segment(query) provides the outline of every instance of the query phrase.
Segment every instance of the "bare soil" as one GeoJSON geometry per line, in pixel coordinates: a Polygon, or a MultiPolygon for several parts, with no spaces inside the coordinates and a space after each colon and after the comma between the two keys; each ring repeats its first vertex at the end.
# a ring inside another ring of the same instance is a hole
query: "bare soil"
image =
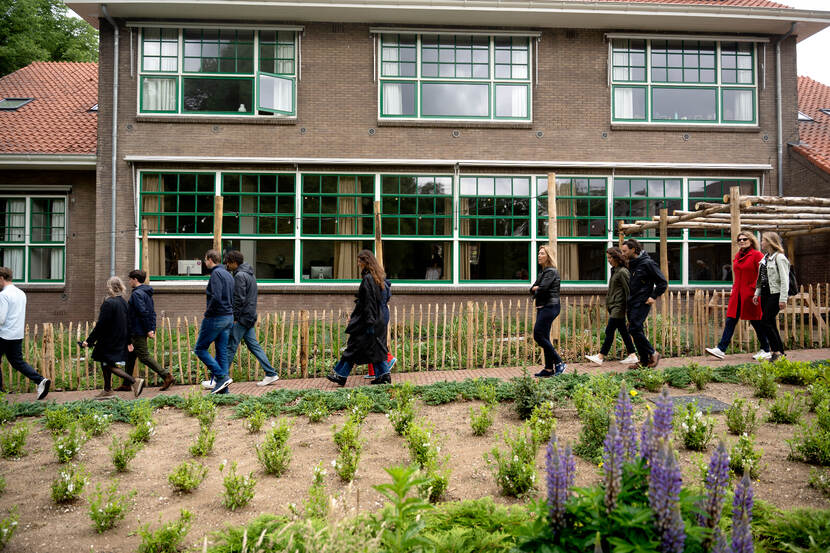
{"type": "MultiPolygon", "coordinates": [[[[53,504],[49,488],[60,467],[56,460],[50,434],[35,420],[27,444],[27,455],[18,460],[0,459],[0,472],[7,480],[7,489],[0,498],[0,517],[16,504],[20,512],[20,527],[5,551],[16,553],[85,552],[133,552],[141,541],[135,531],[148,522],[153,528],[162,520],[174,520],[182,507],[193,512],[193,525],[186,541],[188,546],[200,547],[205,536],[227,524],[242,525],[261,513],[286,513],[290,503],[303,504],[315,465],[321,461],[327,469],[326,483],[331,494],[341,499],[337,510],[342,514],[378,509],[381,497],[371,486],[389,480],[382,468],[410,462],[403,438],[396,435],[384,414],[369,414],[361,433],[366,442],[356,480],[350,485],[342,484],[331,465],[336,456],[332,425],[342,425],[343,414],[334,415],[323,423],[311,424],[306,417],[293,418],[290,443],[293,454],[289,470],[280,478],[263,474],[255,454],[255,445],[263,440],[264,434],[248,434],[242,420],[232,419],[232,409],[220,408],[216,421],[217,438],[212,455],[201,460],[210,468],[206,479],[193,494],[179,494],[171,490],[166,477],[178,463],[191,459],[188,449],[198,433],[198,422],[176,409],[166,408],[156,412],[157,432],[131,463],[128,473],[115,473],[108,448],[113,434],[125,438],[131,428],[127,424],[114,424],[109,435],[93,438],[83,446],[79,461],[89,470],[90,480],[83,498],[67,506],[53,504]],[[137,490],[135,506],[116,528],[98,535],[91,525],[86,498],[98,483],[106,484],[118,477],[122,491],[137,490]],[[254,500],[246,507],[232,513],[221,504],[222,478],[218,468],[223,460],[238,462],[240,472],[253,472],[258,480],[254,500]]],[[[436,407],[419,405],[419,416],[431,422],[444,441],[440,453],[448,455],[452,471],[447,501],[493,496],[503,504],[517,504],[523,501],[501,496],[485,460],[485,453],[502,445],[502,431],[521,424],[510,403],[498,405],[493,426],[485,437],[473,437],[469,424],[469,409],[477,403],[458,402],[436,407]]],[[[830,502],[808,485],[810,466],[787,460],[789,449],[786,440],[792,437],[796,426],[763,424],[757,433],[756,445],[763,448],[765,468],[755,486],[756,496],[783,508],[807,507],[830,508],[830,502]]],[[[557,436],[575,443],[581,426],[573,409],[562,409],[558,411],[557,436]]],[[[703,393],[729,403],[736,396],[752,399],[750,389],[739,385],[710,384],[703,393]]],[[[597,466],[577,458],[577,486],[586,486],[600,479],[597,466]]],[[[685,481],[700,479],[694,459],[698,454],[680,449],[685,481]]],[[[725,436],[728,448],[737,440],[736,436],[727,435],[724,416],[717,415],[716,436],[725,436]]],[[[537,459],[539,489],[536,495],[543,495],[544,451],[540,449],[537,459]]],[[[636,416],[644,418],[644,403],[635,407],[636,416]]],[[[672,390],[674,396],[692,392],[672,390]]],[[[710,453],[717,443],[715,439],[709,447],[710,453]]],[[[782,386],[782,392],[793,387],[782,386]]]]}

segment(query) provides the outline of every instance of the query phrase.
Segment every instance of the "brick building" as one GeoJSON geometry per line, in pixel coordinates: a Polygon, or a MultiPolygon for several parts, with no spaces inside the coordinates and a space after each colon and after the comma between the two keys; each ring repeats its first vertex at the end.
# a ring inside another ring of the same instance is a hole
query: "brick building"
{"type": "MultiPolygon", "coordinates": [[[[170,314],[198,314],[203,306],[204,273],[198,260],[213,241],[215,196],[223,196],[222,248],[239,248],[257,270],[261,309],[349,307],[355,287],[357,251],[373,245],[373,201],[381,201],[385,268],[395,283],[396,304],[524,294],[536,274],[535,246],[546,241],[547,174],[556,172],[560,270],[568,293],[603,289],[608,277],[604,251],[613,240],[616,221],[649,218],[659,207],[686,208],[701,200],[717,201],[734,184],[749,192],[773,193],[793,160],[777,161],[778,144],[797,139],[796,42],[830,25],[830,12],[793,10],[767,0],[697,0],[521,2],[341,2],[322,9],[317,2],[69,2],[69,6],[100,30],[100,107],[93,279],[99,291],[112,270],[122,275],[145,259],[157,290],[156,307],[170,314]],[[148,239],[143,253],[141,235],[146,228],[148,239]]],[[[729,236],[684,231],[669,238],[669,276],[674,286],[719,286],[729,281],[729,236]]],[[[647,249],[657,251],[656,237],[648,236],[647,249]]]]}
{"type": "Polygon", "coordinates": [[[0,265],[11,268],[16,283],[29,294],[28,321],[32,323],[47,321],[90,320],[94,314],[95,288],[90,267],[98,230],[96,226],[96,150],[98,71],[96,63],[36,62],[0,79],[0,233],[0,265]]]}

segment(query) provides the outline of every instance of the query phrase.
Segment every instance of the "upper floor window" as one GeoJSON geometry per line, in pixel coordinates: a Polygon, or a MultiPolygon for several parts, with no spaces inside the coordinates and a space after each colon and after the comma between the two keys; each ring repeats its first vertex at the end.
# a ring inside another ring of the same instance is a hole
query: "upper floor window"
{"type": "Polygon", "coordinates": [[[66,229],[66,197],[35,197],[13,196],[0,198],[0,265],[8,267],[12,270],[14,280],[21,282],[64,282],[64,268],[66,229]]]}
{"type": "Polygon", "coordinates": [[[618,122],[748,125],[757,124],[757,81],[754,43],[695,40],[629,39],[613,38],[611,46],[612,120],[618,122]]]}
{"type": "Polygon", "coordinates": [[[428,34],[401,34],[383,33],[380,38],[379,75],[379,114],[381,118],[434,119],[531,120],[531,81],[530,38],[526,36],[499,36],[428,34]]]}
{"type": "Polygon", "coordinates": [[[161,114],[284,115],[296,115],[297,37],[295,31],[271,30],[199,29],[142,28],[141,33],[139,112],[161,114]]]}

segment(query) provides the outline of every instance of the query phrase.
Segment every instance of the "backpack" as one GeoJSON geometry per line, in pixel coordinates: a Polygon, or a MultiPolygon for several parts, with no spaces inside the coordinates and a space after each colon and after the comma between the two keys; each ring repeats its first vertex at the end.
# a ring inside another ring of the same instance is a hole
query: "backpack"
{"type": "Polygon", "coordinates": [[[789,277],[788,296],[793,296],[799,293],[799,287],[794,271],[793,266],[794,265],[790,264],[789,273],[789,277]]]}

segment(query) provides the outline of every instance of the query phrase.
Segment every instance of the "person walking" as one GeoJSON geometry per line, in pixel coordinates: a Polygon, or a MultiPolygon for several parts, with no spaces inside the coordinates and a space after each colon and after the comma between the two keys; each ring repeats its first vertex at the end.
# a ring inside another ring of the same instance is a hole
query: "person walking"
{"type": "Polygon", "coordinates": [[[256,309],[258,296],[257,284],[252,267],[244,261],[244,257],[241,252],[235,250],[225,253],[225,266],[233,275],[234,282],[233,303],[233,324],[230,331],[227,350],[228,366],[232,363],[242,339],[251,353],[257,360],[266,374],[261,381],[257,382],[257,386],[264,386],[271,385],[279,379],[277,372],[269,361],[265,352],[257,340],[255,325],[258,317],[256,309]]]}
{"type": "Polygon", "coordinates": [[[786,257],[780,236],[773,232],[766,232],[762,234],[761,248],[765,255],[760,262],[758,278],[752,300],[755,305],[760,305],[762,310],[761,327],[771,353],[769,360],[775,361],[784,355],[784,345],[777,327],[777,318],[779,311],[785,308],[788,299],[790,262],[786,257]]]}
{"type": "Polygon", "coordinates": [[[357,257],[357,263],[362,279],[356,296],[354,308],[345,331],[349,335],[346,348],[331,373],[327,374],[326,378],[342,387],[346,382],[353,366],[359,364],[372,363],[379,367],[384,366],[380,375],[370,382],[374,384],[391,383],[391,374],[385,370],[385,361],[388,353],[385,343],[385,327],[382,314],[383,289],[385,285],[385,273],[372,252],[368,250],[362,250],[357,257]]]}
{"type": "Polygon", "coordinates": [[[764,256],[759,250],[757,239],[753,233],[742,231],[737,236],[738,251],[733,259],[732,272],[734,279],[728,303],[726,319],[721,339],[717,346],[713,348],[706,348],[707,353],[720,359],[724,358],[739,320],[748,320],[755,330],[761,350],[753,356],[757,360],[770,358],[769,347],[761,321],[762,313],[761,307],[752,301],[758,279],[760,263],[764,256]]]}
{"type": "Polygon", "coordinates": [[[220,262],[221,258],[218,251],[211,249],[206,252],[204,259],[205,265],[211,272],[206,290],[206,308],[195,347],[194,352],[210,371],[214,385],[211,391],[212,394],[228,393],[228,388],[232,381],[229,375],[228,345],[230,330],[233,324],[233,303],[234,281],[232,276],[220,262]],[[208,349],[211,344],[215,344],[216,359],[211,356],[208,349]]]}
{"type": "Polygon", "coordinates": [[[101,305],[97,321],[91,333],[82,343],[83,347],[93,346],[92,359],[101,363],[104,383],[104,388],[95,399],[103,399],[110,398],[115,396],[111,386],[112,374],[117,375],[130,384],[135,398],[141,395],[144,385],[144,379],[136,378],[117,367],[117,364],[126,360],[131,346],[129,342],[128,315],[128,305],[124,298],[125,288],[123,281],[117,275],[108,279],[106,283],[108,296],[101,305]]]}
{"type": "Polygon", "coordinates": [[[560,275],[554,264],[553,258],[548,246],[541,246],[537,256],[538,263],[543,269],[530,289],[530,293],[534,298],[537,315],[533,333],[534,340],[544,351],[544,368],[534,376],[543,378],[561,375],[565,371],[566,366],[550,340],[550,332],[552,324],[559,314],[561,309],[560,298],[560,275]]]}
{"type": "MultiPolygon", "coordinates": [[[[23,359],[22,352],[22,346],[25,329],[26,294],[13,284],[13,274],[10,268],[0,266],[0,363],[4,355],[8,360],[11,366],[36,384],[37,399],[42,400],[48,395],[51,383],[50,379],[45,378],[23,359]]],[[[0,371],[0,393],[4,393],[2,378],[2,371],[0,371]]]]}
{"type": "MultiPolygon", "coordinates": [[[[382,335],[384,343],[388,351],[387,336],[387,330],[390,319],[390,314],[388,304],[391,298],[391,281],[387,278],[385,281],[381,299],[381,313],[384,324],[384,329],[382,335]]],[[[376,376],[373,363],[368,363],[367,374],[363,376],[366,379],[377,379],[381,377],[386,373],[391,373],[391,370],[397,362],[397,358],[393,356],[391,352],[387,353],[386,361],[380,369],[380,371],[376,376]]]]}
{"type": "Polygon", "coordinates": [[[618,247],[613,247],[606,250],[607,259],[612,269],[606,299],[606,306],[609,316],[605,331],[605,337],[599,353],[594,355],[586,355],[587,359],[596,364],[601,365],[610,351],[615,339],[615,331],[619,331],[628,354],[628,356],[620,362],[626,364],[637,364],[639,360],[635,352],[634,344],[626,326],[626,310],[630,293],[630,273],[628,269],[626,260],[618,247]]]}
{"type": "Polygon", "coordinates": [[[627,310],[629,332],[634,341],[639,357],[641,366],[652,368],[657,368],[661,356],[653,347],[645,335],[644,324],[648,316],[651,307],[666,290],[668,286],[668,281],[654,260],[644,251],[640,242],[635,239],[629,239],[624,241],[620,249],[627,261],[630,273],[630,292],[627,310]]]}
{"type": "MultiPolygon", "coordinates": [[[[153,296],[153,288],[146,284],[147,275],[145,271],[136,268],[128,274],[129,283],[132,290],[128,303],[128,326],[132,348],[128,353],[124,371],[132,377],[137,359],[164,379],[159,391],[164,391],[170,388],[175,381],[170,371],[162,366],[151,355],[148,348],[148,338],[155,339],[156,319],[153,296]]],[[[125,382],[115,391],[130,391],[130,386],[125,382]]]]}

